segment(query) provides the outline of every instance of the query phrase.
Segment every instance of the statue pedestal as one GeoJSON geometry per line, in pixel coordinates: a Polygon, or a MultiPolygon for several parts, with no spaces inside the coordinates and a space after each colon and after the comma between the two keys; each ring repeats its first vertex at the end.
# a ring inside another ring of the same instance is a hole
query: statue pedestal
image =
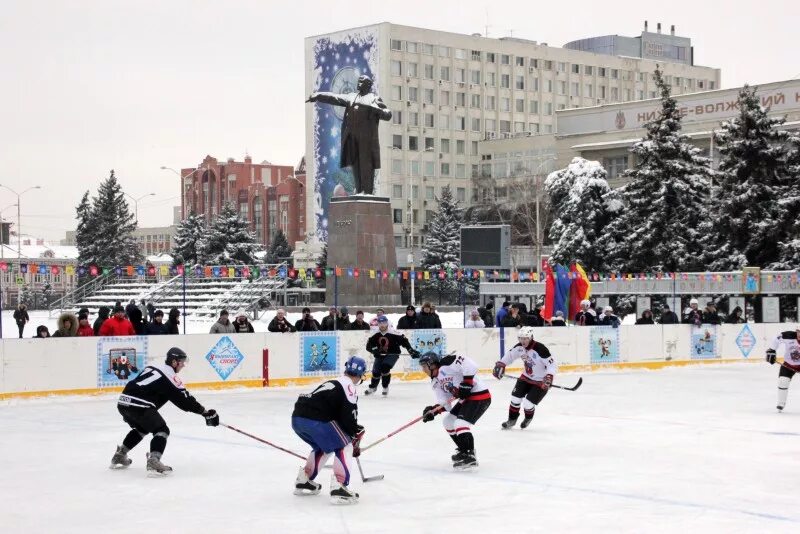
{"type": "MultiPolygon", "coordinates": [[[[330,306],[388,306],[401,304],[400,285],[398,278],[378,279],[378,273],[374,279],[369,276],[369,269],[397,272],[397,262],[389,197],[357,196],[330,198],[329,214],[327,266],[332,268],[341,267],[345,273],[336,279],[328,279],[326,286],[326,304],[330,306]],[[348,268],[359,268],[359,278],[347,276],[348,268]]],[[[353,317],[356,310],[350,309],[350,313],[353,317]]]]}

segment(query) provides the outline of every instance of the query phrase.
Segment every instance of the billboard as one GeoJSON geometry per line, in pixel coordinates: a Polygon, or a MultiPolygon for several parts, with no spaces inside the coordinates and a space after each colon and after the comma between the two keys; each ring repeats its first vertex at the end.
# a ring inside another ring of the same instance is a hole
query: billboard
{"type": "Polygon", "coordinates": [[[460,265],[464,267],[483,269],[508,269],[510,265],[510,225],[488,225],[486,226],[462,226],[461,231],[461,244],[460,265]]]}

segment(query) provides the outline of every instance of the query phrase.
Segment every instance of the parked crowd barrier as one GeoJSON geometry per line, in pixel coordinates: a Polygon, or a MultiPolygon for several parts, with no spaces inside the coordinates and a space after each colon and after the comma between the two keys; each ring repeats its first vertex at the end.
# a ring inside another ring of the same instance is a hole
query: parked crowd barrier
{"type": "MultiPolygon", "coordinates": [[[[340,373],[345,359],[355,354],[371,359],[365,348],[370,331],[283,333],[264,333],[216,335],[204,334],[178,336],[90,337],[35,339],[4,339],[0,345],[0,399],[58,394],[91,394],[117,391],[146,364],[163,362],[167,349],[178,345],[191,356],[182,374],[184,382],[193,388],[270,387],[313,383],[340,373]]],[[[649,325],[605,327],[536,328],[537,339],[548,346],[563,371],[577,370],[586,371],[612,367],[639,367],[650,368],[708,362],[762,360],[770,339],[782,331],[796,329],[796,323],[772,324],[706,325],[699,327],[684,325],[649,325]]],[[[456,329],[404,331],[413,346],[422,352],[432,351],[442,354],[454,352],[473,358],[487,373],[504,350],[516,343],[516,329],[456,329]]],[[[394,371],[398,379],[418,379],[424,377],[417,363],[408,356],[402,356],[394,371]]]]}

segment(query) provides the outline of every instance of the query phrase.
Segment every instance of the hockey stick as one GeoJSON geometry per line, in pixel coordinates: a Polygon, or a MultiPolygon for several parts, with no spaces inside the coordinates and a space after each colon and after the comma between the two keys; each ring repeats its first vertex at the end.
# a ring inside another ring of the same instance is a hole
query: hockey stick
{"type": "MultiPolygon", "coordinates": [[[[574,386],[570,387],[563,386],[555,384],[551,384],[550,388],[556,388],[571,391],[575,391],[581,386],[583,381],[581,376],[578,381],[574,386]]],[[[503,375],[504,378],[516,379],[518,378],[510,375],[503,375]]]]}
{"type": "Polygon", "coordinates": [[[364,483],[372,481],[377,481],[385,479],[383,474],[382,474],[369,477],[365,477],[361,464],[360,460],[360,456],[355,458],[360,474],[361,478],[364,483]]]}
{"type": "Polygon", "coordinates": [[[220,423],[220,425],[234,431],[249,437],[255,440],[275,448],[303,460],[308,459],[299,454],[292,451],[276,445],[268,441],[243,431],[237,428],[227,424],[220,423]]]}
{"type": "Polygon", "coordinates": [[[394,431],[365,447],[361,448],[362,453],[378,444],[395,435],[405,429],[415,424],[423,419],[423,416],[419,416],[400,427],[394,431]]]}

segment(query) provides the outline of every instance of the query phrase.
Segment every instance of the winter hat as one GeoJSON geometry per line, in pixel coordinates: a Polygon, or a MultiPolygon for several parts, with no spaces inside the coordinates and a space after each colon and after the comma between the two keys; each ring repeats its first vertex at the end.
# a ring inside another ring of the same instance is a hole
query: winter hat
{"type": "Polygon", "coordinates": [[[82,313],[79,313],[78,318],[79,322],[81,320],[88,319],[88,314],[86,313],[80,312],[82,313]]]}
{"type": "Polygon", "coordinates": [[[311,312],[310,308],[306,307],[304,307],[301,312],[301,313],[306,314],[304,313],[309,313],[311,312]]]}
{"type": "Polygon", "coordinates": [[[691,300],[690,298],[690,305],[693,304],[697,305],[698,304],[699,304],[698,300],[696,298],[692,298],[691,300]]]}
{"type": "Polygon", "coordinates": [[[494,304],[493,302],[489,302],[485,307],[486,310],[492,310],[494,308],[494,304]]]}
{"type": "Polygon", "coordinates": [[[556,311],[555,314],[556,317],[563,318],[564,315],[562,311],[558,310],[560,311],[556,311]]]}
{"type": "Polygon", "coordinates": [[[346,307],[341,307],[340,311],[342,315],[348,315],[349,313],[348,308],[346,307]]]}
{"type": "Polygon", "coordinates": [[[113,313],[123,313],[125,312],[124,308],[120,305],[116,305],[113,309],[113,313]]]}
{"type": "Polygon", "coordinates": [[[406,307],[406,311],[416,311],[414,306],[413,305],[409,305],[406,307]]]}
{"type": "Polygon", "coordinates": [[[603,311],[606,312],[613,312],[613,308],[609,305],[608,305],[604,307],[603,311]]]}
{"type": "Polygon", "coordinates": [[[228,316],[229,314],[227,310],[226,309],[222,309],[220,313],[220,317],[224,316],[228,316]]]}

